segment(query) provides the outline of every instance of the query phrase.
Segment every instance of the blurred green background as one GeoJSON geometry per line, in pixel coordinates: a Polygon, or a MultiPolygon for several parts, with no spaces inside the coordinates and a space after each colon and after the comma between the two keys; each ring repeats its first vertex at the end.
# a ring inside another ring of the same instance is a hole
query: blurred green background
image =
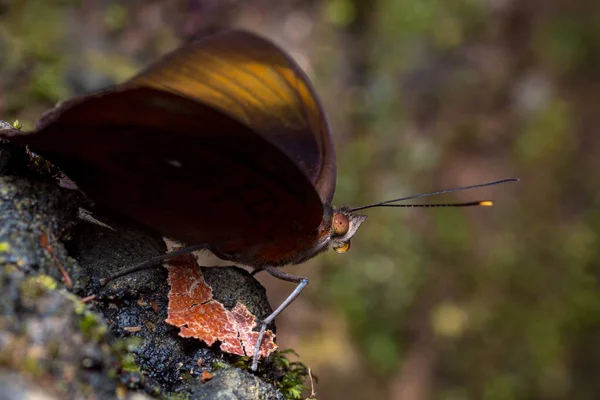
{"type": "MultiPolygon", "coordinates": [[[[600,399],[600,192],[597,188],[600,172],[600,3],[596,0],[177,0],[162,1],[62,0],[0,0],[0,120],[20,119],[26,129],[54,102],[120,82],[188,37],[228,27],[243,27],[271,38],[292,54],[309,74],[325,104],[337,146],[339,175],[336,203],[353,205],[513,176],[523,179],[521,183],[439,197],[435,202],[495,199],[494,208],[452,209],[374,209],[356,237],[351,251],[342,257],[332,252],[288,271],[310,276],[311,282],[305,294],[278,319],[280,346],[294,348],[319,378],[319,399],[600,399]]],[[[276,306],[294,287],[261,276],[276,306]]]]}

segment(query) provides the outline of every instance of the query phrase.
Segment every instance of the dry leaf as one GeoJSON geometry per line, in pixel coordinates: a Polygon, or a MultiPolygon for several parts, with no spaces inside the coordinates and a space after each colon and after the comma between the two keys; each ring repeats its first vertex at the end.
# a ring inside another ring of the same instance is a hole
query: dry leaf
{"type": "MultiPolygon", "coordinates": [[[[216,340],[221,342],[220,347],[222,351],[242,356],[252,356],[258,333],[253,330],[257,325],[255,316],[242,303],[237,303],[232,310],[228,310],[219,302],[212,297],[212,290],[204,280],[201,271],[193,255],[185,255],[168,261],[170,291],[167,323],[180,328],[179,336],[197,338],[212,346],[216,340]]],[[[265,357],[278,348],[273,340],[276,335],[269,329],[265,334],[259,355],[265,357]]]]}

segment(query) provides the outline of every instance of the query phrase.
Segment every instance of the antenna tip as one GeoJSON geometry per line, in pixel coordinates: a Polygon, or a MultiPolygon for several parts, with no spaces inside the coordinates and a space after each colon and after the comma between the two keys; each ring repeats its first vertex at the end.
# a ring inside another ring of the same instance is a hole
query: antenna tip
{"type": "Polygon", "coordinates": [[[477,205],[482,206],[489,207],[493,206],[493,202],[488,200],[484,201],[482,201],[477,205]]]}

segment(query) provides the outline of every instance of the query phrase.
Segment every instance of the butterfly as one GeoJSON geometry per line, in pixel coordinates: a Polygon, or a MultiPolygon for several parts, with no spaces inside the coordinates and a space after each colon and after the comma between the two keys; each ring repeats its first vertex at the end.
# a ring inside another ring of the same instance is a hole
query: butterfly
{"type": "MultiPolygon", "coordinates": [[[[306,278],[290,274],[278,267],[301,263],[330,248],[339,253],[347,252],[353,237],[367,217],[356,212],[371,207],[456,206],[491,205],[487,202],[412,205],[395,203],[403,200],[447,192],[443,191],[382,202],[356,208],[331,206],[336,184],[336,159],[329,126],[319,99],[307,76],[293,59],[269,40],[245,31],[228,31],[188,43],[154,63],[129,81],[102,91],[63,102],[43,115],[32,132],[23,132],[6,125],[0,125],[0,136],[29,147],[59,167],[89,197],[99,205],[132,218],[163,235],[190,244],[186,248],[156,258],[124,271],[130,272],[164,259],[195,250],[206,249],[225,260],[262,270],[277,278],[298,284],[295,290],[262,324],[251,368],[257,370],[258,352],[267,325],[298,297],[308,282],[306,278]]],[[[453,191],[492,185],[516,180],[509,179],[449,190],[453,191]]]]}

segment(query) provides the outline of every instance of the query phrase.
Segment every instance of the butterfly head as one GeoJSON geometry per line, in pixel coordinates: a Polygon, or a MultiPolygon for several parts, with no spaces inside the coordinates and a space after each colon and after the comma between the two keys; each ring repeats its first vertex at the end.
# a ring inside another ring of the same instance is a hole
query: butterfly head
{"type": "Polygon", "coordinates": [[[360,226],[367,217],[364,215],[359,215],[351,212],[349,208],[341,207],[343,208],[334,209],[331,219],[330,242],[331,247],[338,253],[346,253],[350,248],[351,240],[360,226]]]}

